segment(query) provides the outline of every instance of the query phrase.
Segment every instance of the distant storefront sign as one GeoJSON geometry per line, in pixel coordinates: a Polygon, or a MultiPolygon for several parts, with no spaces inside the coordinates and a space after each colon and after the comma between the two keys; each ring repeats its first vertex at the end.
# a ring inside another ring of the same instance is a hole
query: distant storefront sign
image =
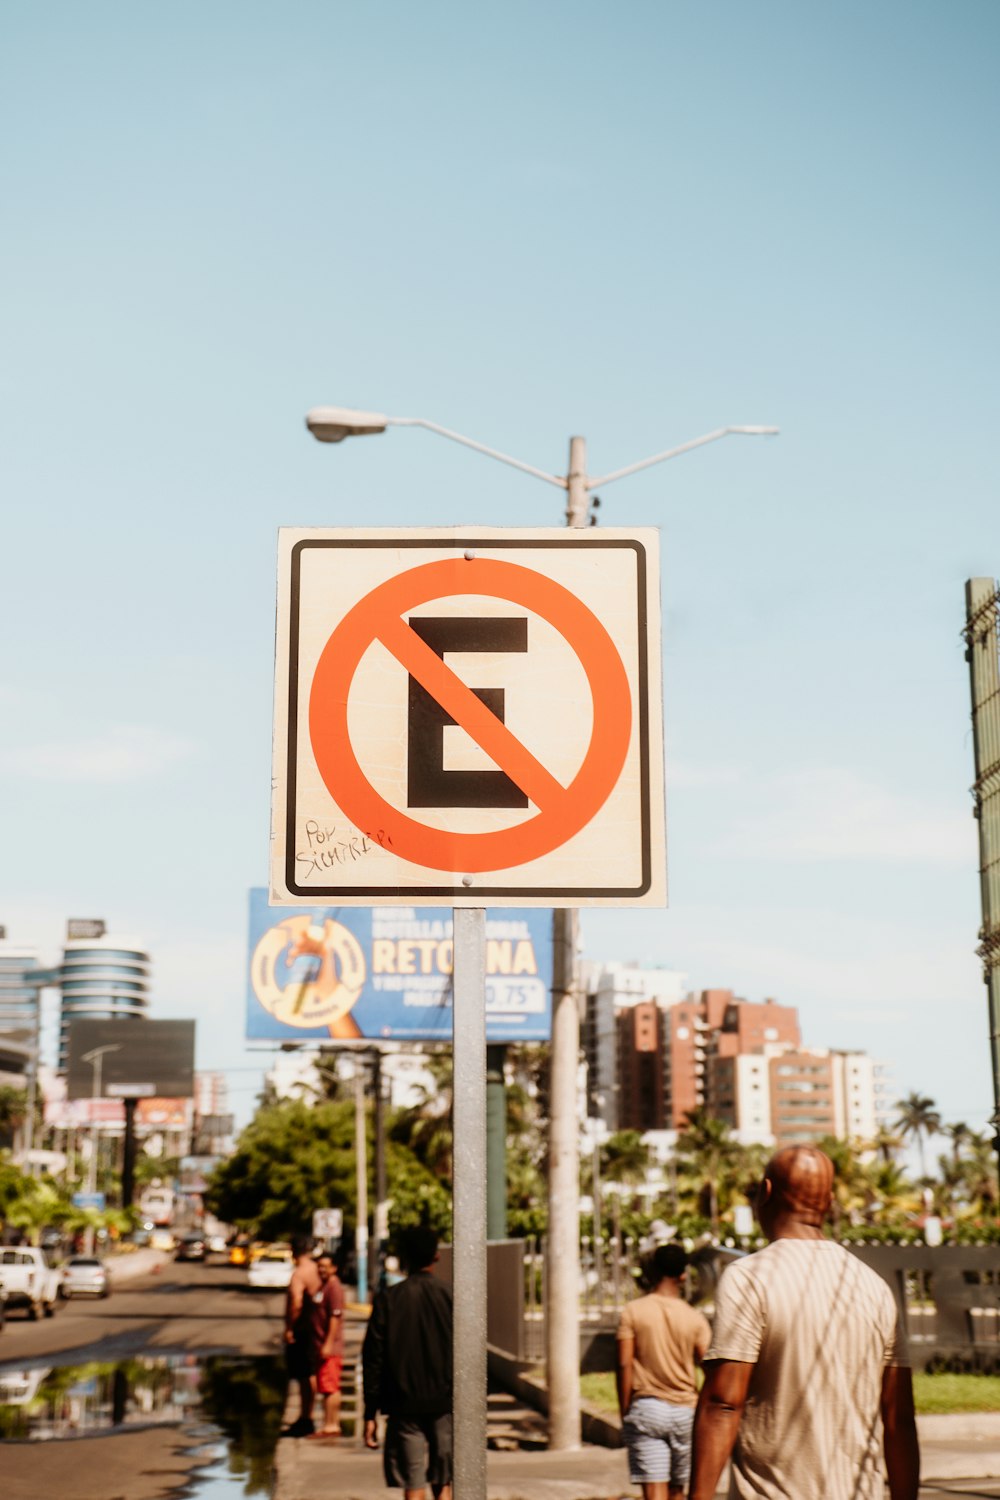
{"type": "Polygon", "coordinates": [[[103,938],[106,934],[106,922],[101,919],[69,919],[67,923],[67,941],[92,940],[103,938]]]}
{"type": "MultiPolygon", "coordinates": [[[[337,907],[271,908],[265,889],[250,891],[249,961],[247,991],[247,1041],[261,1043],[291,1040],[341,1040],[451,1041],[452,914],[440,908],[398,907],[337,907]]],[[[513,908],[486,912],[487,955],[486,1002],[487,1039],[493,1041],[546,1041],[550,1036],[552,967],[551,911],[513,908]]]]}
{"type": "Polygon", "coordinates": [[[72,1203],[74,1207],[83,1210],[92,1210],[103,1212],[106,1206],[106,1197],[104,1193],[96,1192],[91,1193],[85,1192],[78,1192],[72,1195],[72,1203]]]}

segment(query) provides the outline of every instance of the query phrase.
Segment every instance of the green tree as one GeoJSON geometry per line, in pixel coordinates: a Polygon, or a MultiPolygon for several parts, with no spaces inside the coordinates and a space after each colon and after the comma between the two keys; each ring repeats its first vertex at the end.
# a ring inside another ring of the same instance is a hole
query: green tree
{"type": "Polygon", "coordinates": [[[1,1085],[0,1090],[0,1143],[10,1146],[16,1133],[26,1120],[28,1112],[26,1090],[9,1085],[1,1085]]]}
{"type": "Polygon", "coordinates": [[[452,1119],[452,1056],[449,1050],[427,1055],[424,1066],[431,1082],[417,1086],[417,1102],[411,1107],[400,1111],[391,1124],[390,1133],[394,1140],[408,1147],[425,1167],[439,1178],[451,1181],[453,1152],[452,1119]]]}
{"type": "Polygon", "coordinates": [[[897,1131],[891,1129],[884,1124],[880,1124],[871,1145],[883,1162],[888,1163],[894,1160],[896,1152],[902,1147],[902,1140],[897,1131]]]}
{"type": "Polygon", "coordinates": [[[234,1154],[217,1166],[208,1184],[205,1205],[223,1221],[271,1239],[308,1229],[314,1209],[337,1206],[352,1214],[356,1199],[353,1105],[348,1102],[308,1104],[301,1099],[263,1105],[239,1137],[234,1154]]]}
{"type": "Polygon", "coordinates": [[[862,1211],[866,1201],[869,1180],[867,1170],[856,1144],[833,1136],[825,1136],[815,1143],[831,1160],[834,1167],[834,1190],[831,1216],[835,1232],[839,1230],[843,1221],[853,1222],[862,1211]]]}
{"type": "Polygon", "coordinates": [[[941,1130],[942,1122],[933,1099],[911,1092],[905,1099],[897,1102],[897,1112],[896,1127],[905,1139],[914,1138],[917,1143],[921,1166],[921,1176],[926,1178],[925,1139],[941,1130]]]}
{"type": "Polygon", "coordinates": [[[524,1075],[516,1075],[506,1083],[506,1170],[508,1233],[515,1236],[544,1233],[547,1222],[547,1196],[544,1169],[546,1142],[541,1120],[538,1091],[530,1087],[524,1075]]]}
{"type": "Polygon", "coordinates": [[[678,1135],[677,1146],[680,1170],[700,1181],[699,1206],[711,1225],[713,1233],[717,1233],[720,1210],[739,1187],[743,1173],[744,1156],[727,1123],[710,1115],[704,1107],[687,1112],[685,1129],[678,1135]]]}
{"type": "MultiPolygon", "coordinates": [[[[310,1227],[313,1210],[326,1207],[342,1208],[347,1226],[355,1224],[357,1199],[354,1103],[349,1099],[309,1103],[299,1098],[262,1106],[240,1136],[233,1155],[217,1166],[208,1185],[205,1205],[223,1221],[266,1238],[279,1238],[310,1227]]],[[[426,1222],[441,1230],[447,1226],[450,1210],[449,1190],[403,1144],[389,1139],[387,1154],[387,1186],[391,1202],[390,1225],[394,1230],[408,1223],[426,1222]]],[[[374,1204],[373,1121],[369,1110],[367,1124],[368,1202],[374,1204]]]]}
{"type": "Polygon", "coordinates": [[[1000,1200],[998,1189],[997,1164],[992,1142],[988,1136],[970,1131],[967,1151],[960,1165],[964,1191],[972,1209],[985,1217],[995,1214],[1000,1200]]]}
{"type": "Polygon", "coordinates": [[[47,1226],[61,1221],[70,1205],[51,1180],[23,1177],[20,1192],[5,1206],[4,1217],[7,1224],[22,1231],[31,1243],[37,1245],[42,1230],[47,1226]]]}
{"type": "Polygon", "coordinates": [[[945,1127],[943,1132],[951,1141],[953,1162],[957,1167],[962,1155],[962,1149],[965,1144],[971,1141],[974,1133],[965,1122],[956,1122],[945,1127]]]}

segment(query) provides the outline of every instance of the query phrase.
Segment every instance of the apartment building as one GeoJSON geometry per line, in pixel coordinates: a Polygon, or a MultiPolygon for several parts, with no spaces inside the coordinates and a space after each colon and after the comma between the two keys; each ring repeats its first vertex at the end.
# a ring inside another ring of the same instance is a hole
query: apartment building
{"type": "MultiPolygon", "coordinates": [[[[630,1027],[629,1016],[638,1008],[652,1004],[659,1014],[684,997],[688,977],[681,972],[621,962],[585,962],[582,967],[581,1043],[586,1063],[586,1111],[589,1118],[600,1121],[609,1133],[624,1128],[663,1128],[626,1125],[627,1120],[664,1117],[662,1061],[652,1061],[649,1049],[651,1023],[648,1015],[630,1027]]],[[[662,1053],[662,1022],[656,1020],[658,1044],[662,1053]]]]}
{"type": "Polygon", "coordinates": [[[712,1113],[727,1121],[744,1144],[786,1145],[833,1136],[841,1139],[872,1140],[885,1118],[883,1068],[863,1052],[811,1049],[771,1042],[757,1053],[717,1059],[713,1068],[712,1113]]]}
{"type": "Polygon", "coordinates": [[[767,1046],[780,1045],[800,1046],[801,1040],[797,1009],[768,1000],[758,1003],[738,999],[730,989],[708,989],[671,1007],[667,1015],[665,1083],[667,1102],[667,1128],[682,1129],[688,1112],[703,1106],[716,1115],[722,1114],[717,1084],[728,1074],[719,1068],[720,1061],[757,1053],[767,1046]]]}
{"type": "Polygon", "coordinates": [[[728,1122],[742,1143],[769,1146],[830,1136],[870,1140],[886,1117],[889,1088],[883,1068],[864,1053],[803,1048],[797,1009],[768,999],[758,1003],[740,999],[729,989],[711,989],[683,995],[683,974],[619,964],[592,967],[587,977],[583,1018],[583,1044],[587,1065],[587,1114],[609,1131],[674,1132],[683,1129],[689,1112],[702,1107],[728,1122]]]}

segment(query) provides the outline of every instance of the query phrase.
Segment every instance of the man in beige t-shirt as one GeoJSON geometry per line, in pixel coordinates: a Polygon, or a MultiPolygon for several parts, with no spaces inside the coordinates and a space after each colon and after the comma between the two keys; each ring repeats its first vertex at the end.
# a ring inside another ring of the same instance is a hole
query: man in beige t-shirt
{"type": "Polygon", "coordinates": [[[679,1246],[661,1246],[654,1252],[650,1266],[651,1293],[624,1306],[617,1333],[617,1389],[632,1482],[642,1484],[644,1500],[679,1500],[687,1483],[690,1470],[691,1434],[696,1403],[695,1368],[706,1352],[711,1331],[705,1317],[682,1300],[681,1285],[688,1258],[679,1246]]]}
{"type": "Polygon", "coordinates": [[[706,1356],[706,1377],[695,1420],[691,1500],[712,1500],[725,1461],[732,1454],[731,1496],[739,1500],[883,1500],[883,1455],[892,1500],[917,1500],[919,1464],[910,1370],[894,1298],[885,1281],[842,1247],[824,1237],[822,1227],[832,1196],[833,1165],[818,1149],[801,1145],[781,1151],[768,1163],[756,1210],[769,1247],[730,1265],[719,1282],[711,1347],[706,1356]]]}

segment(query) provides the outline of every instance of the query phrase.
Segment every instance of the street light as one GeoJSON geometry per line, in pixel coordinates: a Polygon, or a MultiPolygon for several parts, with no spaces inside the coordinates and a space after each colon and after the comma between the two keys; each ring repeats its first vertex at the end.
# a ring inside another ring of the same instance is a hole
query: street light
{"type": "Polygon", "coordinates": [[[338,443],[351,436],[378,435],[390,427],[420,427],[474,450],[567,491],[568,497],[566,517],[568,525],[587,525],[586,497],[589,492],[675,457],[731,435],[777,436],[778,427],[755,425],[726,426],[599,477],[586,475],[586,446],[583,438],[571,438],[569,470],[565,476],[550,473],[424,418],[400,417],[339,407],[313,407],[306,415],[306,427],[319,442],[338,443]]]}
{"type": "MultiPolygon", "coordinates": [[[[91,1195],[95,1193],[97,1182],[97,1164],[99,1136],[96,1104],[101,1096],[101,1087],[103,1058],[105,1054],[121,1050],[121,1044],[108,1044],[90,1050],[81,1056],[81,1061],[92,1064],[92,1084],[91,1151],[88,1169],[87,1191],[91,1195]]],[[[87,1253],[93,1253],[93,1227],[87,1227],[87,1253]]]]}
{"type": "MultiPolygon", "coordinates": [[[[577,1136],[576,1075],[579,1051],[579,1021],[576,990],[578,915],[576,909],[556,908],[553,915],[553,1008],[550,1077],[549,1162],[549,1204],[546,1330],[550,1449],[579,1447],[580,1424],[578,1318],[579,1253],[579,1145],[577,1136]]],[[[390,426],[421,427],[566,491],[566,524],[572,527],[586,526],[591,521],[589,496],[593,490],[729,436],[776,436],[779,428],[759,425],[725,426],[599,477],[588,476],[585,438],[571,437],[567,474],[552,474],[424,418],[400,417],[339,407],[315,407],[306,414],[307,429],[321,442],[339,442],[348,437],[380,434],[390,426]]]]}

